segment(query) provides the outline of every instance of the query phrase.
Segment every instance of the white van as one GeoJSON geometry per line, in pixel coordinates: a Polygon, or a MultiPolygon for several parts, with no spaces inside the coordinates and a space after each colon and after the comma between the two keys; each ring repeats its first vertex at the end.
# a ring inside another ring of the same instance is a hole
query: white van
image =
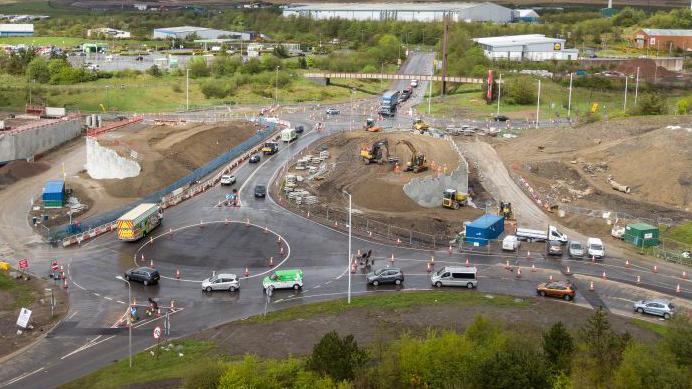
{"type": "Polygon", "coordinates": [[[503,239],[502,244],[502,250],[509,251],[516,251],[520,246],[520,240],[514,235],[508,235],[503,239]]]}
{"type": "Polygon", "coordinates": [[[605,248],[601,239],[597,238],[591,238],[591,237],[587,239],[587,253],[589,258],[603,259],[605,255],[605,248]]]}
{"type": "Polygon", "coordinates": [[[297,133],[295,129],[291,128],[286,128],[281,131],[281,140],[286,143],[292,142],[293,140],[297,139],[297,133]]]}
{"type": "Polygon", "coordinates": [[[476,267],[462,267],[446,266],[431,275],[431,281],[432,285],[437,287],[448,286],[462,286],[471,289],[477,287],[477,271],[476,267]]]}

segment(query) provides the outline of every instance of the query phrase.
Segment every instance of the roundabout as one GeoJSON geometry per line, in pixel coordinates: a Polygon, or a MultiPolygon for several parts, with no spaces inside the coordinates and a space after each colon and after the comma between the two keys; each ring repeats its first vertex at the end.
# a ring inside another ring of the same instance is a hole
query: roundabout
{"type": "Polygon", "coordinates": [[[233,273],[246,279],[262,277],[284,264],[290,257],[290,246],[285,238],[273,230],[247,222],[230,221],[224,220],[207,222],[172,229],[148,240],[134,254],[133,261],[136,266],[153,266],[161,273],[161,278],[193,283],[199,283],[205,278],[214,273],[233,273]]]}

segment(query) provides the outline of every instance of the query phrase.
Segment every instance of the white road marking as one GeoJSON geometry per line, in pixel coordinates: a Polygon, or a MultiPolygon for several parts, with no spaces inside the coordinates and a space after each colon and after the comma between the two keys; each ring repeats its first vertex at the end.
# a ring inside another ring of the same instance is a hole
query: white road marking
{"type": "Polygon", "coordinates": [[[100,294],[95,292],[93,292],[94,295],[98,297],[100,297],[100,294]]]}
{"type": "Polygon", "coordinates": [[[68,316],[66,320],[69,320],[73,318],[78,312],[79,311],[76,311],[74,312],[70,315],[68,316]]]}
{"type": "Polygon", "coordinates": [[[105,296],[104,299],[111,301],[112,301],[112,298],[107,296],[105,296]]]}
{"type": "Polygon", "coordinates": [[[45,369],[43,368],[45,367],[41,367],[31,372],[26,373],[19,376],[6,382],[0,386],[8,386],[21,380],[39,372],[45,369]]]}
{"type": "Polygon", "coordinates": [[[125,302],[119,300],[115,301],[120,304],[125,304],[125,302]]]}

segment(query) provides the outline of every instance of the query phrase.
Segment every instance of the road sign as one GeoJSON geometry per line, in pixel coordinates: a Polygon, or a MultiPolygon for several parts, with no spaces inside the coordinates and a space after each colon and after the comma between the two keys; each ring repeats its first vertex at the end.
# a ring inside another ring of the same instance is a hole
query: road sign
{"type": "Polygon", "coordinates": [[[28,324],[32,311],[28,309],[22,307],[16,324],[22,328],[26,328],[28,324]]]}
{"type": "Polygon", "coordinates": [[[159,339],[161,335],[161,328],[157,326],[158,327],[155,327],[153,331],[153,335],[154,339],[159,339]]]}
{"type": "Polygon", "coordinates": [[[21,270],[29,268],[28,259],[22,259],[18,261],[19,269],[21,270]]]}

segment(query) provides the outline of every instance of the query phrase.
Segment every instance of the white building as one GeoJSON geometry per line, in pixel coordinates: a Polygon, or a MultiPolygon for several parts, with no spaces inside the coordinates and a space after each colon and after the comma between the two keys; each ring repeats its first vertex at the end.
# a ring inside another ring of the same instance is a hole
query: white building
{"type": "Polygon", "coordinates": [[[231,36],[239,34],[234,32],[202,27],[186,26],[179,26],[181,27],[158,28],[153,30],[153,39],[160,39],[172,38],[177,39],[184,39],[194,34],[201,39],[217,39],[223,36],[231,36]]]}
{"type": "Polygon", "coordinates": [[[514,17],[515,21],[527,22],[532,23],[539,21],[540,17],[536,11],[532,9],[514,9],[514,17]]]}
{"type": "Polygon", "coordinates": [[[336,18],[352,20],[380,20],[419,21],[441,21],[445,15],[449,15],[453,22],[485,22],[508,23],[513,21],[513,11],[508,8],[487,2],[480,3],[466,2],[455,2],[443,3],[431,2],[429,3],[319,3],[307,5],[288,5],[283,10],[283,16],[299,16],[310,17],[314,19],[329,19],[336,18]]]}
{"type": "Polygon", "coordinates": [[[34,24],[0,24],[0,37],[19,36],[32,36],[34,32],[34,24]]]}
{"type": "Polygon", "coordinates": [[[501,59],[521,61],[522,60],[534,61],[555,60],[574,60],[578,59],[578,49],[565,49],[565,39],[551,38],[541,34],[530,34],[528,35],[502,36],[496,37],[477,38],[473,39],[483,49],[486,56],[491,59],[501,59]]]}
{"type": "Polygon", "coordinates": [[[131,33],[127,31],[124,31],[106,27],[105,28],[87,29],[87,37],[104,37],[109,38],[124,39],[131,38],[131,33]]]}

